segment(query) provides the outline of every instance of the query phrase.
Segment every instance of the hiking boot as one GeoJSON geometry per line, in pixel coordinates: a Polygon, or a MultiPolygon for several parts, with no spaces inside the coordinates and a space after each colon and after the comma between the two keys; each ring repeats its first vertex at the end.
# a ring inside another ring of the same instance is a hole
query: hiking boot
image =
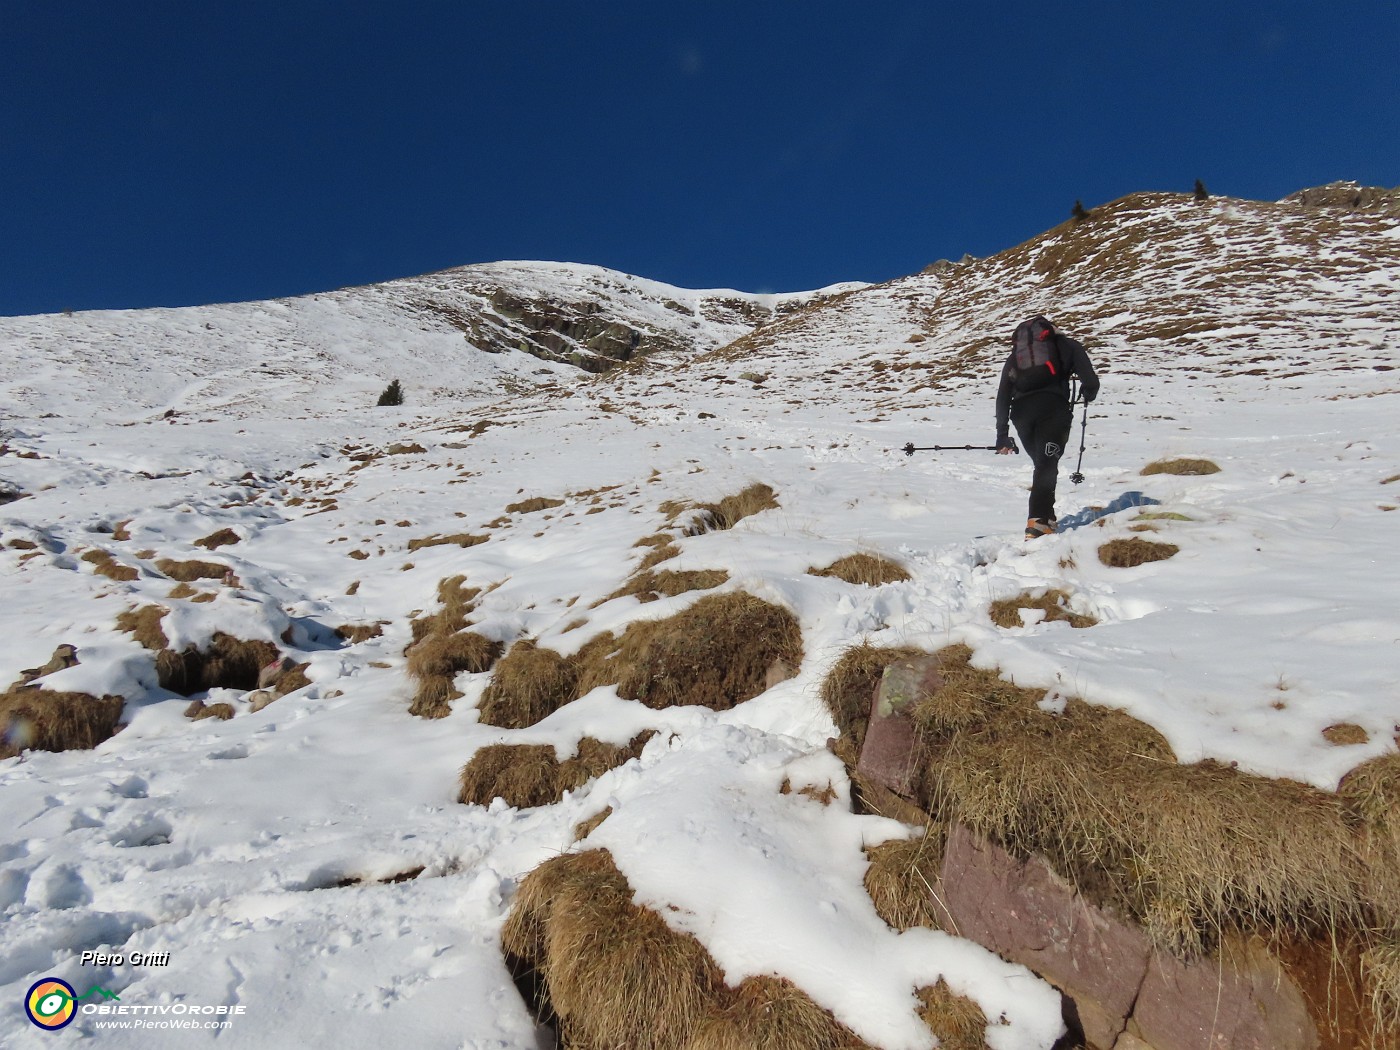
{"type": "Polygon", "coordinates": [[[1025,534],[1025,540],[1031,540],[1055,533],[1056,523],[1054,519],[1034,518],[1029,518],[1026,525],[1025,534]]]}

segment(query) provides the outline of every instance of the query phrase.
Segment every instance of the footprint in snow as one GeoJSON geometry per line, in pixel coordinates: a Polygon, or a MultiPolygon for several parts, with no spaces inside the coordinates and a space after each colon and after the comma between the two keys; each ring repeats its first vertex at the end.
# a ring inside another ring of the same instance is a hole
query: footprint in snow
{"type": "Polygon", "coordinates": [[[108,840],[112,845],[125,848],[154,846],[169,844],[174,829],[169,822],[158,816],[147,815],[138,818],[124,828],[115,832],[108,840]]]}

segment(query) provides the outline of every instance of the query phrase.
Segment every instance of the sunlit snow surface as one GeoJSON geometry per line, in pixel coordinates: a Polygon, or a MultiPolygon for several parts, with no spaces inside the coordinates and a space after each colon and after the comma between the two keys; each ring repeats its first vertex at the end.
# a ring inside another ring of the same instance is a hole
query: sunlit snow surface
{"type": "MultiPolygon", "coordinates": [[[[1102,399],[1091,408],[1082,487],[1061,480],[1062,516],[1137,490],[1183,519],[1156,522],[1178,556],[1131,570],[1100,565],[1096,547],[1131,532],[1135,509],[1027,546],[1020,539],[1029,469],[1024,457],[891,452],[903,443],[989,443],[998,350],[987,349],[940,388],[919,388],[930,370],[871,367],[948,359],[969,345],[968,321],[925,319],[945,280],[932,274],[857,293],[742,357],[660,362],[598,380],[518,354],[465,356],[455,331],[449,363],[421,342],[407,350],[372,294],[266,306],[296,313],[311,336],[252,364],[199,334],[238,312],[242,341],[265,339],[255,305],[166,313],[0,320],[8,402],[0,482],[31,495],[0,508],[0,684],[72,642],[82,664],[44,680],[49,687],[126,695],[129,726],[93,752],[37,753],[0,763],[0,1042],[18,1047],[53,1045],[23,1014],[23,993],[44,975],[116,991],[124,1004],[244,1005],[219,1046],[536,1048],[539,1034],[499,958],[498,932],[520,877],[562,850],[606,846],[639,897],[707,947],[730,981],[777,972],[879,1047],[930,1047],[912,992],[940,976],[984,1005],[996,1049],[1047,1047],[1061,1030],[1056,995],[1026,971],[943,933],[889,931],[862,892],[863,847],[910,831],[887,820],[853,815],[818,689],[833,664],[856,641],[935,648],[959,640],[1015,681],[1121,708],[1161,730],[1183,762],[1209,758],[1331,789],[1351,767],[1396,747],[1400,681],[1399,446],[1395,436],[1399,279],[1390,263],[1322,282],[1261,329],[1241,294],[1219,326],[1220,359],[1178,358],[1120,335],[1153,308],[1124,294],[1084,334],[1104,367],[1102,399]],[[723,531],[683,539],[673,569],[727,569],[727,584],[792,609],[802,624],[805,658],[797,677],[730,712],[652,711],[602,688],[527,731],[477,725],[474,706],[489,676],[462,675],[449,718],[413,719],[403,656],[412,612],[433,608],[438,580],[458,573],[483,589],[472,628],[507,643],[526,636],[568,653],[603,631],[674,613],[701,596],[605,602],[644,553],[634,543],[666,526],[665,500],[713,501],[757,480],[772,485],[781,505],[723,531]],[[151,655],[113,625],[118,612],[151,601],[172,607],[163,627],[175,646],[224,630],[245,638],[291,638],[313,684],[255,713],[233,692],[234,719],[188,722],[187,702],[157,688],[151,655]],[[639,758],[551,807],[527,811],[457,805],[456,773],[482,744],[547,741],[568,754],[583,735],[624,743],[643,727],[661,729],[639,758]],[[993,600],[1053,585],[1101,624],[1079,631],[1062,622],[999,630],[986,615],[993,600]],[[226,562],[243,586],[199,583],[215,601],[170,600],[154,556],[226,562]],[[912,580],[871,590],[805,572],[861,549],[904,563],[912,580]],[[1316,364],[1289,378],[1245,375],[1253,333],[1316,364]],[[1171,455],[1207,456],[1223,469],[1208,477],[1138,476],[1145,462],[1171,455]],[[78,966],[81,950],[170,952],[164,968],[78,966]],[[326,332],[380,326],[338,359],[302,356],[326,332]],[[324,628],[385,620],[383,637],[334,649],[324,628]],[[142,570],[131,584],[93,575],[89,548],[142,570]],[[406,549],[411,539],[463,532],[490,535],[486,544],[406,549]],[[778,791],[784,780],[838,790],[833,806],[778,791]],[[409,393],[404,409],[367,407],[394,375],[409,393]],[[1339,722],[1361,726],[1369,742],[1336,747],[1321,732],[1339,722]],[[508,514],[505,506],[537,495],[565,499],[558,509],[508,514]],[[243,541],[208,552],[191,543],[227,526],[243,541]],[[580,846],[572,828],[608,805],[614,813],[580,846]],[[422,445],[357,466],[344,452],[422,445]],[[413,882],[372,883],[422,866],[413,882]]],[[[215,1032],[105,1031],[84,1014],[71,1027],[113,1047],[214,1045],[215,1032]]],[[[1003,311],[984,322],[997,345],[1015,312],[1042,299],[1005,279],[1003,311]]],[[[1088,288],[1052,299],[1072,318],[1092,297],[1088,288]]]]}

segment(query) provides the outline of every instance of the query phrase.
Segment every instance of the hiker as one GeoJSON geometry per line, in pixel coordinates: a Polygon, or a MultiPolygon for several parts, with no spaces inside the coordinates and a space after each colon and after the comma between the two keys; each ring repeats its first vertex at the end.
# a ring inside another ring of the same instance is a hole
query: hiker
{"type": "Polygon", "coordinates": [[[996,453],[1003,456],[1015,450],[1009,436],[1008,420],[1014,424],[1022,444],[1032,459],[1033,473],[1025,535],[1028,541],[1054,532],[1056,524],[1054,505],[1059,459],[1068,441],[1072,422],[1070,376],[1078,376],[1084,403],[1093,402],[1101,385],[1082,344],[1060,332],[1043,316],[1038,315],[1018,325],[1012,336],[1012,349],[1002,370],[996,401],[996,453]]]}

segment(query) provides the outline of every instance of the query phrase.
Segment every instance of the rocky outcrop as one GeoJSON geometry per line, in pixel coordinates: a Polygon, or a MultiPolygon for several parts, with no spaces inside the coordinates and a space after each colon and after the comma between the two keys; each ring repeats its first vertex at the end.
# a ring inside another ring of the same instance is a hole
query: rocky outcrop
{"type": "Polygon", "coordinates": [[[1400,214],[1400,188],[1364,187],[1349,181],[1337,181],[1322,186],[1304,189],[1284,198],[1284,202],[1296,204],[1309,209],[1373,210],[1393,214],[1400,214]]]}
{"type": "Polygon", "coordinates": [[[948,835],[942,872],[942,901],[956,932],[1032,969],[1061,990],[1073,1006],[1087,1046],[1105,1050],[1310,1050],[1319,1047],[1318,1034],[1301,993],[1278,961],[1259,944],[1232,942],[1215,955],[1187,962],[1155,950],[1139,924],[1090,903],[1038,857],[1020,860],[959,824],[948,835]]]}
{"type": "MultiPolygon", "coordinates": [[[[1215,954],[1187,961],[1155,948],[1139,922],[1084,897],[1041,856],[1017,857],[960,823],[950,824],[939,878],[928,890],[944,927],[1034,971],[1065,994],[1065,1014],[1091,1050],[1316,1050],[1321,1043],[1303,994],[1279,962],[1259,943],[1228,939],[1215,954]]],[[[912,712],[918,701],[941,688],[944,671],[936,658],[917,658],[889,664],[872,700],[869,723],[856,771],[860,781],[913,803],[926,756],[912,712]]]]}

